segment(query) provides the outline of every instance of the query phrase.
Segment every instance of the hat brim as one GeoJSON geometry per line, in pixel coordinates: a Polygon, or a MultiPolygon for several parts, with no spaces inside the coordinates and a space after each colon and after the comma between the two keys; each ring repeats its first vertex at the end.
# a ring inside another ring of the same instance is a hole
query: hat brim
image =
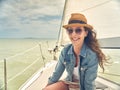
{"type": "Polygon", "coordinates": [[[73,24],[64,25],[62,26],[66,29],[69,27],[75,27],[73,26],[78,27],[82,27],[80,26],[91,28],[89,29],[93,29],[93,27],[91,25],[87,24],[82,24],[77,23],[73,24]]]}

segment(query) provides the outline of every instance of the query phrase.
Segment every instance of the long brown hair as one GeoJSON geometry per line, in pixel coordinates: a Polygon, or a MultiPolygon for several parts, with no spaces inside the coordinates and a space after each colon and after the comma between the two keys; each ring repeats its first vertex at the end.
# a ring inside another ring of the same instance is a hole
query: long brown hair
{"type": "Polygon", "coordinates": [[[96,38],[96,32],[90,29],[91,28],[84,27],[87,32],[88,30],[88,34],[86,38],[85,37],[85,42],[89,48],[90,47],[94,52],[96,52],[99,62],[99,65],[103,70],[104,73],[104,63],[107,62],[108,59],[107,59],[105,55],[100,48],[100,46],[97,39],[96,38]]]}

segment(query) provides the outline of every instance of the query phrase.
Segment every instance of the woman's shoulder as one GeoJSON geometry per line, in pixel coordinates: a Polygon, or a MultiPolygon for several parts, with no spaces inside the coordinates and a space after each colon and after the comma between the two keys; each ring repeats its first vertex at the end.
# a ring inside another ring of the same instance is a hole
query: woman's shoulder
{"type": "Polygon", "coordinates": [[[90,49],[90,48],[88,49],[87,50],[87,57],[89,61],[89,65],[91,63],[92,64],[97,63],[97,65],[99,61],[98,58],[97,53],[90,49]]]}
{"type": "Polygon", "coordinates": [[[84,45],[85,49],[87,53],[91,55],[91,54],[96,55],[96,52],[95,52],[89,47],[85,44],[84,45]]]}
{"type": "Polygon", "coordinates": [[[64,54],[66,54],[72,46],[72,44],[68,44],[64,46],[61,52],[64,54]]]}
{"type": "Polygon", "coordinates": [[[72,44],[68,44],[64,46],[64,48],[68,48],[72,46],[72,44]]]}
{"type": "Polygon", "coordinates": [[[86,52],[87,52],[87,56],[92,57],[90,58],[97,57],[97,53],[91,49],[92,48],[87,47],[86,52]]]}
{"type": "Polygon", "coordinates": [[[72,44],[68,44],[64,46],[63,50],[66,51],[67,51],[71,48],[72,44]]]}

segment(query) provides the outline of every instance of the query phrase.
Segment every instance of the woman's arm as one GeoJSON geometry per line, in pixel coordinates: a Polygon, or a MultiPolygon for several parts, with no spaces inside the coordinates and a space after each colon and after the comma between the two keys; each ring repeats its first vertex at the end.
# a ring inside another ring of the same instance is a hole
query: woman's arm
{"type": "Polygon", "coordinates": [[[65,67],[63,63],[64,57],[64,53],[63,52],[65,51],[62,50],[60,55],[59,60],[55,68],[55,70],[50,78],[49,77],[48,85],[52,84],[58,81],[62,75],[64,71],[65,67]]]}

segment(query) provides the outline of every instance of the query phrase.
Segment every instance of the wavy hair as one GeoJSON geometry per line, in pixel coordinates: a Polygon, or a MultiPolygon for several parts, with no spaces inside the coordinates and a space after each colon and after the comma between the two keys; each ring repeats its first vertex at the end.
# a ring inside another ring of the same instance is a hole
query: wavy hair
{"type": "Polygon", "coordinates": [[[96,38],[96,32],[90,29],[91,28],[84,27],[86,32],[87,30],[88,32],[88,34],[86,38],[85,37],[85,42],[87,46],[91,48],[94,52],[96,52],[99,62],[99,65],[102,69],[104,73],[105,68],[104,70],[104,63],[108,61],[108,60],[105,55],[100,48],[100,46],[97,39],[96,38]]]}

